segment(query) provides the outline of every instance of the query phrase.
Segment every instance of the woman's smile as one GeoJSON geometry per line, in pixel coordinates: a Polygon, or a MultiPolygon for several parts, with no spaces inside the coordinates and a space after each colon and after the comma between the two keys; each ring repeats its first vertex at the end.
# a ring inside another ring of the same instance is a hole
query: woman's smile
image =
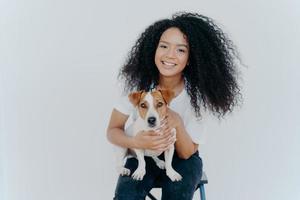
{"type": "Polygon", "coordinates": [[[162,61],[163,64],[170,66],[175,66],[177,64],[169,62],[165,61],[162,61]]]}
{"type": "Polygon", "coordinates": [[[162,64],[166,66],[166,68],[171,68],[177,65],[174,63],[169,62],[165,61],[162,61],[162,64]]]}

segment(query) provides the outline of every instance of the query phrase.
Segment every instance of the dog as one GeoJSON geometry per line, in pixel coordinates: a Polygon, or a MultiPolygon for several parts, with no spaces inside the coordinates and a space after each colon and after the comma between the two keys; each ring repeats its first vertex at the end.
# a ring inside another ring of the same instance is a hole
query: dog
{"type": "MultiPolygon", "coordinates": [[[[169,90],[153,90],[148,92],[141,91],[130,93],[128,97],[130,101],[134,106],[136,110],[137,116],[135,120],[129,127],[125,129],[125,134],[131,137],[136,136],[139,132],[143,131],[156,130],[162,126],[161,122],[166,116],[167,111],[167,107],[174,96],[174,92],[169,90]]],[[[146,172],[146,165],[145,161],[144,156],[148,156],[152,157],[158,167],[162,169],[166,169],[166,173],[169,178],[173,181],[179,181],[183,178],[179,173],[174,170],[172,166],[172,160],[175,148],[173,143],[164,153],[165,161],[161,160],[157,157],[163,152],[144,149],[129,149],[121,147],[117,147],[117,168],[120,175],[130,175],[130,169],[125,168],[124,164],[124,160],[127,156],[128,152],[132,152],[136,157],[138,161],[138,166],[136,170],[132,173],[132,178],[136,180],[142,180],[146,172]]],[[[176,138],[176,129],[174,128],[171,130],[176,138]]]]}

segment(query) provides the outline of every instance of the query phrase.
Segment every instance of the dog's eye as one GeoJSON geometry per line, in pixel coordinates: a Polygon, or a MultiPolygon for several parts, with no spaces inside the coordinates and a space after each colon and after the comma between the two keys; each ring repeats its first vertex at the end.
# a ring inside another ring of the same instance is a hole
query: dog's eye
{"type": "Polygon", "coordinates": [[[140,106],[142,108],[147,108],[147,105],[145,103],[141,103],[140,106]]]}
{"type": "Polygon", "coordinates": [[[163,105],[163,103],[162,102],[158,102],[157,107],[162,107],[163,105]]]}

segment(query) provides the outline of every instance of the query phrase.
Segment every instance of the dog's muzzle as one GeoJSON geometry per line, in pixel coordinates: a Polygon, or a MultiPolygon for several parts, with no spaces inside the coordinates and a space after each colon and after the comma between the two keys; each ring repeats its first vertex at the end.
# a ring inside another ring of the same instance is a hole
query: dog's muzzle
{"type": "Polygon", "coordinates": [[[154,117],[149,117],[147,120],[149,127],[155,127],[156,123],[156,118],[154,117]]]}

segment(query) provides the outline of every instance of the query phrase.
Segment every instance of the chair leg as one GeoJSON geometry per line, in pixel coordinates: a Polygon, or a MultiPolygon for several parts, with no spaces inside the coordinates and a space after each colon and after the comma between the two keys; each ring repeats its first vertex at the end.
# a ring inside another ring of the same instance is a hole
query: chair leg
{"type": "Polygon", "coordinates": [[[205,184],[201,184],[200,187],[199,186],[201,200],[206,200],[205,192],[204,185],[205,184]]]}
{"type": "Polygon", "coordinates": [[[158,200],[149,192],[147,195],[151,200],[158,200]]]}

